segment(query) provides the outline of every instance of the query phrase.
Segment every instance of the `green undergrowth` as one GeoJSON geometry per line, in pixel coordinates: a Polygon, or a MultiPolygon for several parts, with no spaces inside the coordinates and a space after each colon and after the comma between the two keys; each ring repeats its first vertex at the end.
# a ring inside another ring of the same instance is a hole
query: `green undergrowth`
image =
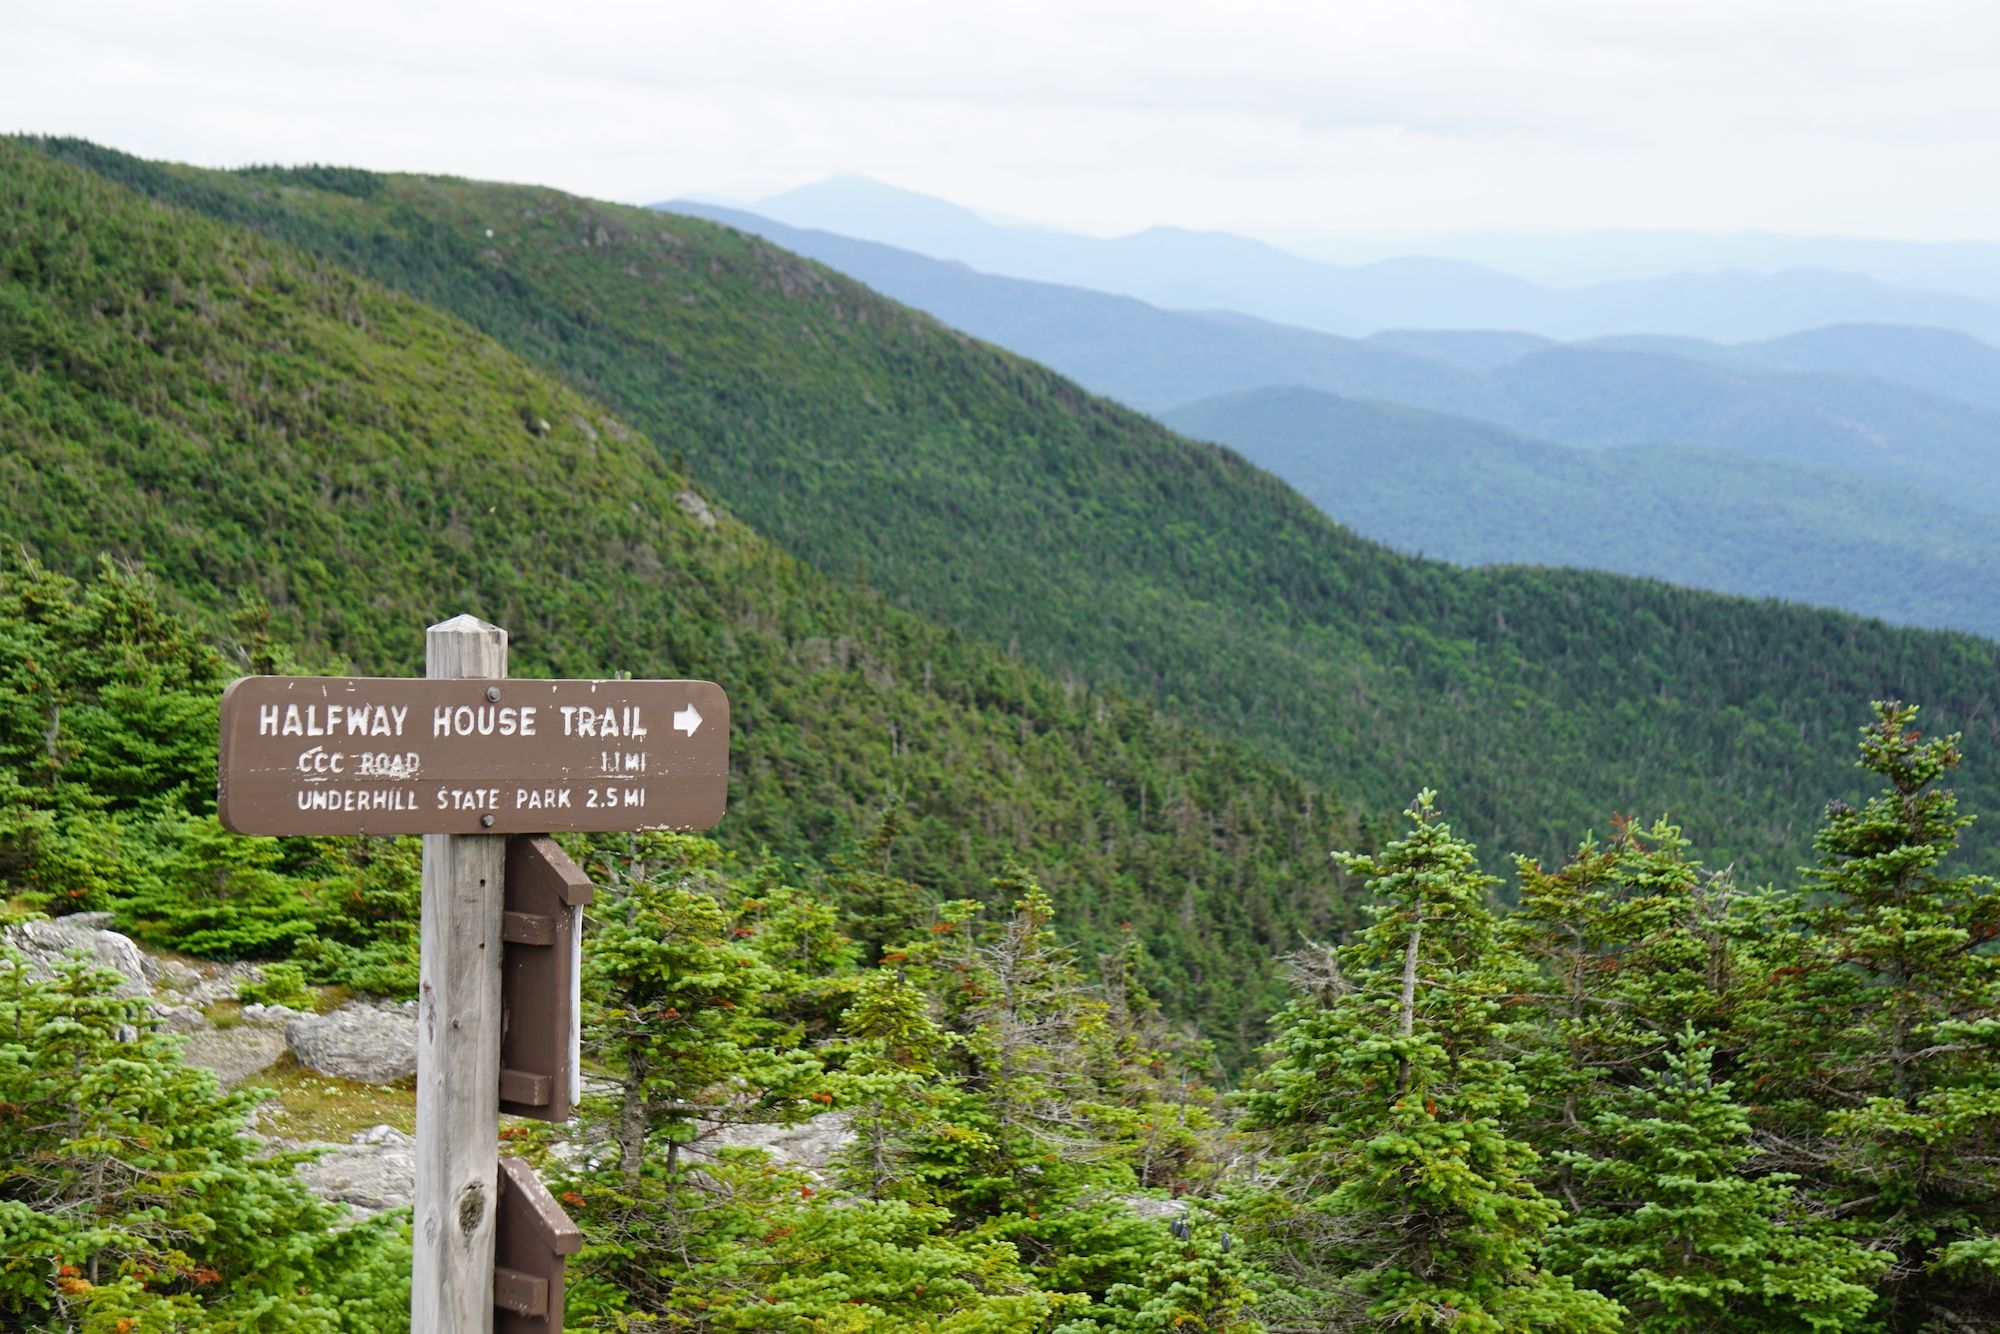
{"type": "Polygon", "coordinates": [[[382,1123],[408,1134],[415,1133],[415,1080],[388,1085],[365,1084],[326,1076],[303,1066],[288,1054],[272,1067],[246,1079],[239,1087],[262,1095],[266,1100],[256,1120],[260,1132],[268,1136],[303,1142],[345,1143],[358,1133],[382,1123]]]}

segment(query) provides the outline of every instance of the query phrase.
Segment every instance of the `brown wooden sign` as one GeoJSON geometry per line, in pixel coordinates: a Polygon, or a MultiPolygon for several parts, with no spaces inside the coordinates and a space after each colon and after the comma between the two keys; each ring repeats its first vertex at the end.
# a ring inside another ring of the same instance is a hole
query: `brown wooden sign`
{"type": "Polygon", "coordinates": [[[703,681],[248,677],[231,684],[222,699],[218,813],[224,827],[239,834],[480,834],[709,828],[721,819],[727,795],[729,709],[721,687],[703,681]]]}
{"type": "Polygon", "coordinates": [[[514,836],[509,842],[504,878],[501,1008],[500,1111],[552,1122],[569,1120],[578,1094],[582,908],[592,902],[595,889],[582,869],[547,836],[514,836]]]}

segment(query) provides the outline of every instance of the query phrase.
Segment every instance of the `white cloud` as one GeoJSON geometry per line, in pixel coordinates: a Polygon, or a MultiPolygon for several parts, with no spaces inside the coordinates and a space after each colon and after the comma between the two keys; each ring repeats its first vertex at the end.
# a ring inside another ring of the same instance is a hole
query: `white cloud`
{"type": "Polygon", "coordinates": [[[1994,235],[2000,211],[2000,8],[1964,0],[1912,0],[1899,6],[1787,0],[1400,0],[1366,4],[1064,0],[669,3],[359,0],[331,6],[73,0],[0,11],[0,128],[80,134],[147,155],[215,164],[316,160],[538,181],[601,196],[642,199],[697,188],[751,195],[849,169],[998,210],[1106,232],[1161,222],[1278,231],[1422,231],[1496,226],[1761,228],[1932,237],[1994,235]]]}

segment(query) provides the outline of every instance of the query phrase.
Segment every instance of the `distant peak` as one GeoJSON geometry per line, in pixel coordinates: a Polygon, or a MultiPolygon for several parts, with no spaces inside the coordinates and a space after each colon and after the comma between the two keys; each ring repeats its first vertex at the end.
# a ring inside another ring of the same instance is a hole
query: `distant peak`
{"type": "Polygon", "coordinates": [[[908,204],[920,204],[926,208],[945,209],[976,215],[973,210],[939,197],[880,180],[860,173],[843,171],[766,197],[755,202],[760,206],[784,203],[835,200],[893,200],[908,204]]]}

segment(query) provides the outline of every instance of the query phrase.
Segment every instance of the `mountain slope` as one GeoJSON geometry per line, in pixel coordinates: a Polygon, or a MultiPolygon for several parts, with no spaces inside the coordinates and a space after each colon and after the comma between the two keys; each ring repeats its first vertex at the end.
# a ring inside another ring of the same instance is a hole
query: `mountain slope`
{"type": "MultiPolygon", "coordinates": [[[[1993,645],[1961,636],[1894,630],[1856,618],[1569,571],[1468,572],[1398,556],[1340,529],[1284,484],[1223,449],[1191,443],[1044,370],[969,339],[760,241],[697,220],[579,200],[546,190],[422,178],[167,169],[82,145],[48,146],[133,185],[344,258],[445,308],[605,398],[711,480],[739,513],[824,569],[859,575],[891,598],[1060,671],[1127,686],[1331,782],[1373,809],[1402,801],[1426,782],[1442,788],[1461,825],[1491,848],[1549,856],[1612,813],[1670,811],[1751,874],[1792,867],[1826,797],[1855,787],[1841,754],[1870,697],[1922,699],[1935,726],[2000,727],[2000,665],[1993,645]]],[[[1974,768],[1962,784],[1974,805],[1993,778],[1974,768]]]]}
{"type": "Polygon", "coordinates": [[[1071,286],[1000,277],[892,247],[820,231],[804,231],[735,210],[688,204],[682,210],[765,238],[830,266],[951,325],[1060,370],[1091,389],[1136,407],[1157,411],[1212,394],[1276,383],[1295,383],[1467,412],[1486,410],[1490,393],[1475,374],[1431,355],[1406,353],[1388,342],[1362,341],[1274,324],[1246,316],[1165,310],[1134,299],[1071,286]]]}
{"type": "Polygon", "coordinates": [[[1476,374],[1484,374],[1534,352],[1553,345],[1553,341],[1539,335],[1492,330],[1391,329],[1375,333],[1365,340],[1368,345],[1387,348],[1445,363],[1476,374]]]}
{"type": "Polygon", "coordinates": [[[658,451],[610,414],[449,317],[250,233],[161,206],[10,142],[0,146],[0,538],[67,570],[86,570],[101,553],[143,563],[196,610],[229,615],[241,591],[269,603],[278,628],[321,666],[406,675],[419,663],[424,625],[472,609],[510,628],[515,674],[711,676],[730,690],[734,723],[730,813],[718,832],[735,844],[820,862],[871,841],[890,808],[900,832],[867,860],[947,897],[972,896],[1011,862],[1044,878],[1089,946],[1111,949],[1128,922],[1159,958],[1165,996],[1240,1057],[1277,994],[1267,960],[1303,933],[1330,930],[1343,908],[1326,848],[1355,835],[1337,800],[1242,747],[1213,739],[1116,694],[1070,685],[827,581],[714,509],[658,451]]]}
{"type": "Polygon", "coordinates": [[[1483,419],[1559,443],[1595,447],[1660,443],[1769,456],[1896,481],[2000,513],[2000,412],[1975,405],[1990,389],[1978,342],[1935,330],[1906,330],[1858,339],[1836,333],[1737,348],[1654,336],[1564,346],[1514,332],[1395,330],[1360,341],[1241,317],[1158,310],[1128,298],[989,275],[866,242],[783,227],[754,216],[702,207],[698,211],[793,247],[970,332],[1047,363],[1097,391],[1154,413],[1217,394],[1284,384],[1483,419]],[[1961,402],[1922,388],[1963,370],[1961,402]],[[1950,339],[1956,358],[1926,363],[1914,349],[1950,339]],[[1892,383],[1900,369],[1919,385],[1892,383]]]}
{"type": "Polygon", "coordinates": [[[1512,563],[1571,566],[1653,577],[1695,587],[1840,607],[1897,623],[1949,627],[2000,638],[2000,594],[1990,575],[2000,564],[2000,520],[1900,487],[1836,472],[1716,452],[1653,447],[1582,450],[1553,445],[1473,421],[1292,389],[1273,389],[1204,400],[1163,415],[1166,424],[1190,436],[1226,444],[1285,479],[1333,517],[1391,546],[1469,565],[1512,563]]]}
{"type": "Polygon", "coordinates": [[[1669,443],[1787,460],[1901,482],[1989,512],[2000,512],[2000,413],[1885,382],[1831,374],[1760,374],[1653,353],[1581,346],[1559,346],[1535,352],[1498,368],[1488,378],[1501,400],[1483,416],[1512,429],[1567,444],[1591,447],[1669,443]]]}

